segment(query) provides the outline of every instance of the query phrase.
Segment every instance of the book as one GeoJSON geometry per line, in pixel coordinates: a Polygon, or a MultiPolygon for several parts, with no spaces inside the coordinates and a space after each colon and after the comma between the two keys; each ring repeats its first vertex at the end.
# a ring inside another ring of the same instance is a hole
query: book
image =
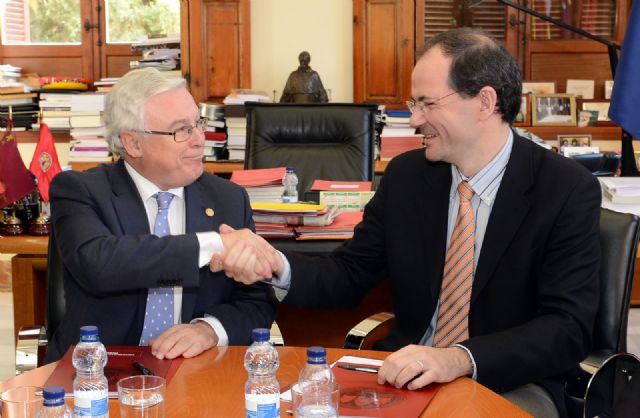
{"type": "MultiPolygon", "coordinates": [[[[164,377],[168,384],[182,362],[182,357],[171,360],[160,360],[153,356],[149,346],[106,346],[108,357],[104,372],[108,382],[109,398],[117,398],[117,383],[120,379],[141,374],[131,363],[137,361],[153,372],[157,376],[164,377]]],[[[62,386],[65,390],[65,397],[73,397],[73,381],[76,371],[72,363],[72,356],[75,345],[71,345],[46,382],[44,386],[62,386]]]]}

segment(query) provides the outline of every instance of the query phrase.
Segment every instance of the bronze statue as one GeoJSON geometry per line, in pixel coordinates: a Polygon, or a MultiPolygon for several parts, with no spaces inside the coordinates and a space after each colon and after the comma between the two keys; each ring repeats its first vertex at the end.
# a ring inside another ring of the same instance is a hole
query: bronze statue
{"type": "Polygon", "coordinates": [[[287,81],[282,95],[280,101],[282,103],[305,103],[309,102],[320,103],[324,103],[328,102],[328,97],[319,76],[317,72],[311,69],[309,65],[310,59],[310,55],[306,50],[300,53],[298,58],[300,63],[299,68],[291,73],[287,81]]]}

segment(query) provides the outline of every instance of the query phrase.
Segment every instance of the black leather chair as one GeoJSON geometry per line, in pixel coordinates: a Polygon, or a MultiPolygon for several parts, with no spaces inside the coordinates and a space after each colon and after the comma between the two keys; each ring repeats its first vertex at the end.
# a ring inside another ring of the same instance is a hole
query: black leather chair
{"type": "Polygon", "coordinates": [[[592,173],[598,172],[601,168],[603,164],[604,160],[604,155],[601,153],[592,153],[590,154],[580,154],[572,156],[571,158],[582,165],[586,168],[592,173]]]}
{"type": "Polygon", "coordinates": [[[567,381],[567,402],[569,411],[574,416],[583,416],[584,400],[588,381],[609,357],[617,353],[625,352],[627,348],[627,325],[637,249],[640,236],[640,218],[634,215],[618,213],[607,209],[601,209],[600,234],[600,241],[602,254],[601,258],[600,279],[600,303],[596,318],[594,329],[592,350],[588,357],[581,363],[581,371],[567,381]]]}
{"type": "Polygon", "coordinates": [[[247,140],[245,162],[245,169],[291,166],[295,168],[299,179],[298,190],[300,196],[309,189],[315,179],[343,181],[373,181],[374,165],[375,115],[378,105],[370,104],[299,104],[255,103],[245,103],[247,116],[247,140]]]}

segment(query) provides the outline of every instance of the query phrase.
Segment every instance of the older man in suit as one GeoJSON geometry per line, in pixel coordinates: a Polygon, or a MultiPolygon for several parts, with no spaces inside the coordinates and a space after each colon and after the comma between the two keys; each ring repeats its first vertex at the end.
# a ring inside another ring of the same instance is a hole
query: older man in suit
{"type": "MultiPolygon", "coordinates": [[[[198,108],[185,86],[185,79],[165,76],[153,68],[129,72],[117,83],[108,98],[104,117],[110,146],[121,158],[114,164],[103,165],[86,172],[65,172],[56,177],[51,188],[52,219],[53,229],[63,263],[66,313],[52,339],[47,356],[48,362],[57,359],[77,340],[79,327],[90,323],[99,327],[101,340],[106,344],[131,345],[150,345],[158,358],[191,357],[215,345],[249,344],[251,328],[270,326],[274,316],[274,307],[269,287],[263,284],[243,285],[208,268],[213,252],[218,252],[249,235],[254,227],[248,199],[244,190],[219,177],[204,172],[202,162],[206,119],[200,118],[198,108]],[[216,232],[225,223],[237,231],[221,236],[216,232]]],[[[254,237],[249,242],[260,256],[253,262],[270,271],[269,259],[278,256],[264,241],[254,237]]]]}
{"type": "MultiPolygon", "coordinates": [[[[501,45],[482,32],[468,28],[441,33],[428,40],[412,74],[411,124],[423,132],[427,148],[400,155],[391,162],[352,239],[325,258],[312,259],[287,252],[288,262],[277,268],[274,282],[285,302],[305,307],[335,307],[356,304],[364,293],[385,277],[390,277],[396,319],[389,336],[377,343],[377,348],[395,352],[386,359],[378,375],[378,382],[415,389],[433,382],[448,382],[460,376],[470,376],[539,417],[566,416],[563,395],[563,374],[576,367],[590,349],[593,323],[598,304],[600,188],[596,179],[582,167],[517,135],[510,126],[519,110],[521,99],[521,76],[516,62],[501,45]]],[[[248,284],[261,276],[250,273],[232,246],[221,257],[225,272],[248,284]]]]}

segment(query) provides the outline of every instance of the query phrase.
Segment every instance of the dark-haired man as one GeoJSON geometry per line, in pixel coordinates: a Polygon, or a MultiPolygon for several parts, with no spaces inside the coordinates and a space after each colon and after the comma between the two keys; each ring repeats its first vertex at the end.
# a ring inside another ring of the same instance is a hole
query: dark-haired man
{"type": "MultiPolygon", "coordinates": [[[[433,382],[449,382],[460,376],[471,376],[539,417],[566,416],[563,397],[562,375],[576,366],[588,353],[598,300],[600,190],[594,177],[580,166],[517,135],[510,127],[521,103],[521,74],[515,61],[504,48],[483,33],[469,28],[442,33],[428,40],[412,74],[411,123],[425,135],[426,147],[394,158],[352,239],[322,260],[286,253],[287,262],[275,272],[286,292],[283,302],[305,307],[335,307],[353,305],[382,278],[390,277],[396,319],[389,336],[377,343],[379,349],[394,351],[379,370],[378,381],[415,389],[433,382]]],[[[227,273],[246,280],[241,260],[230,248],[223,261],[227,273]]]]}

